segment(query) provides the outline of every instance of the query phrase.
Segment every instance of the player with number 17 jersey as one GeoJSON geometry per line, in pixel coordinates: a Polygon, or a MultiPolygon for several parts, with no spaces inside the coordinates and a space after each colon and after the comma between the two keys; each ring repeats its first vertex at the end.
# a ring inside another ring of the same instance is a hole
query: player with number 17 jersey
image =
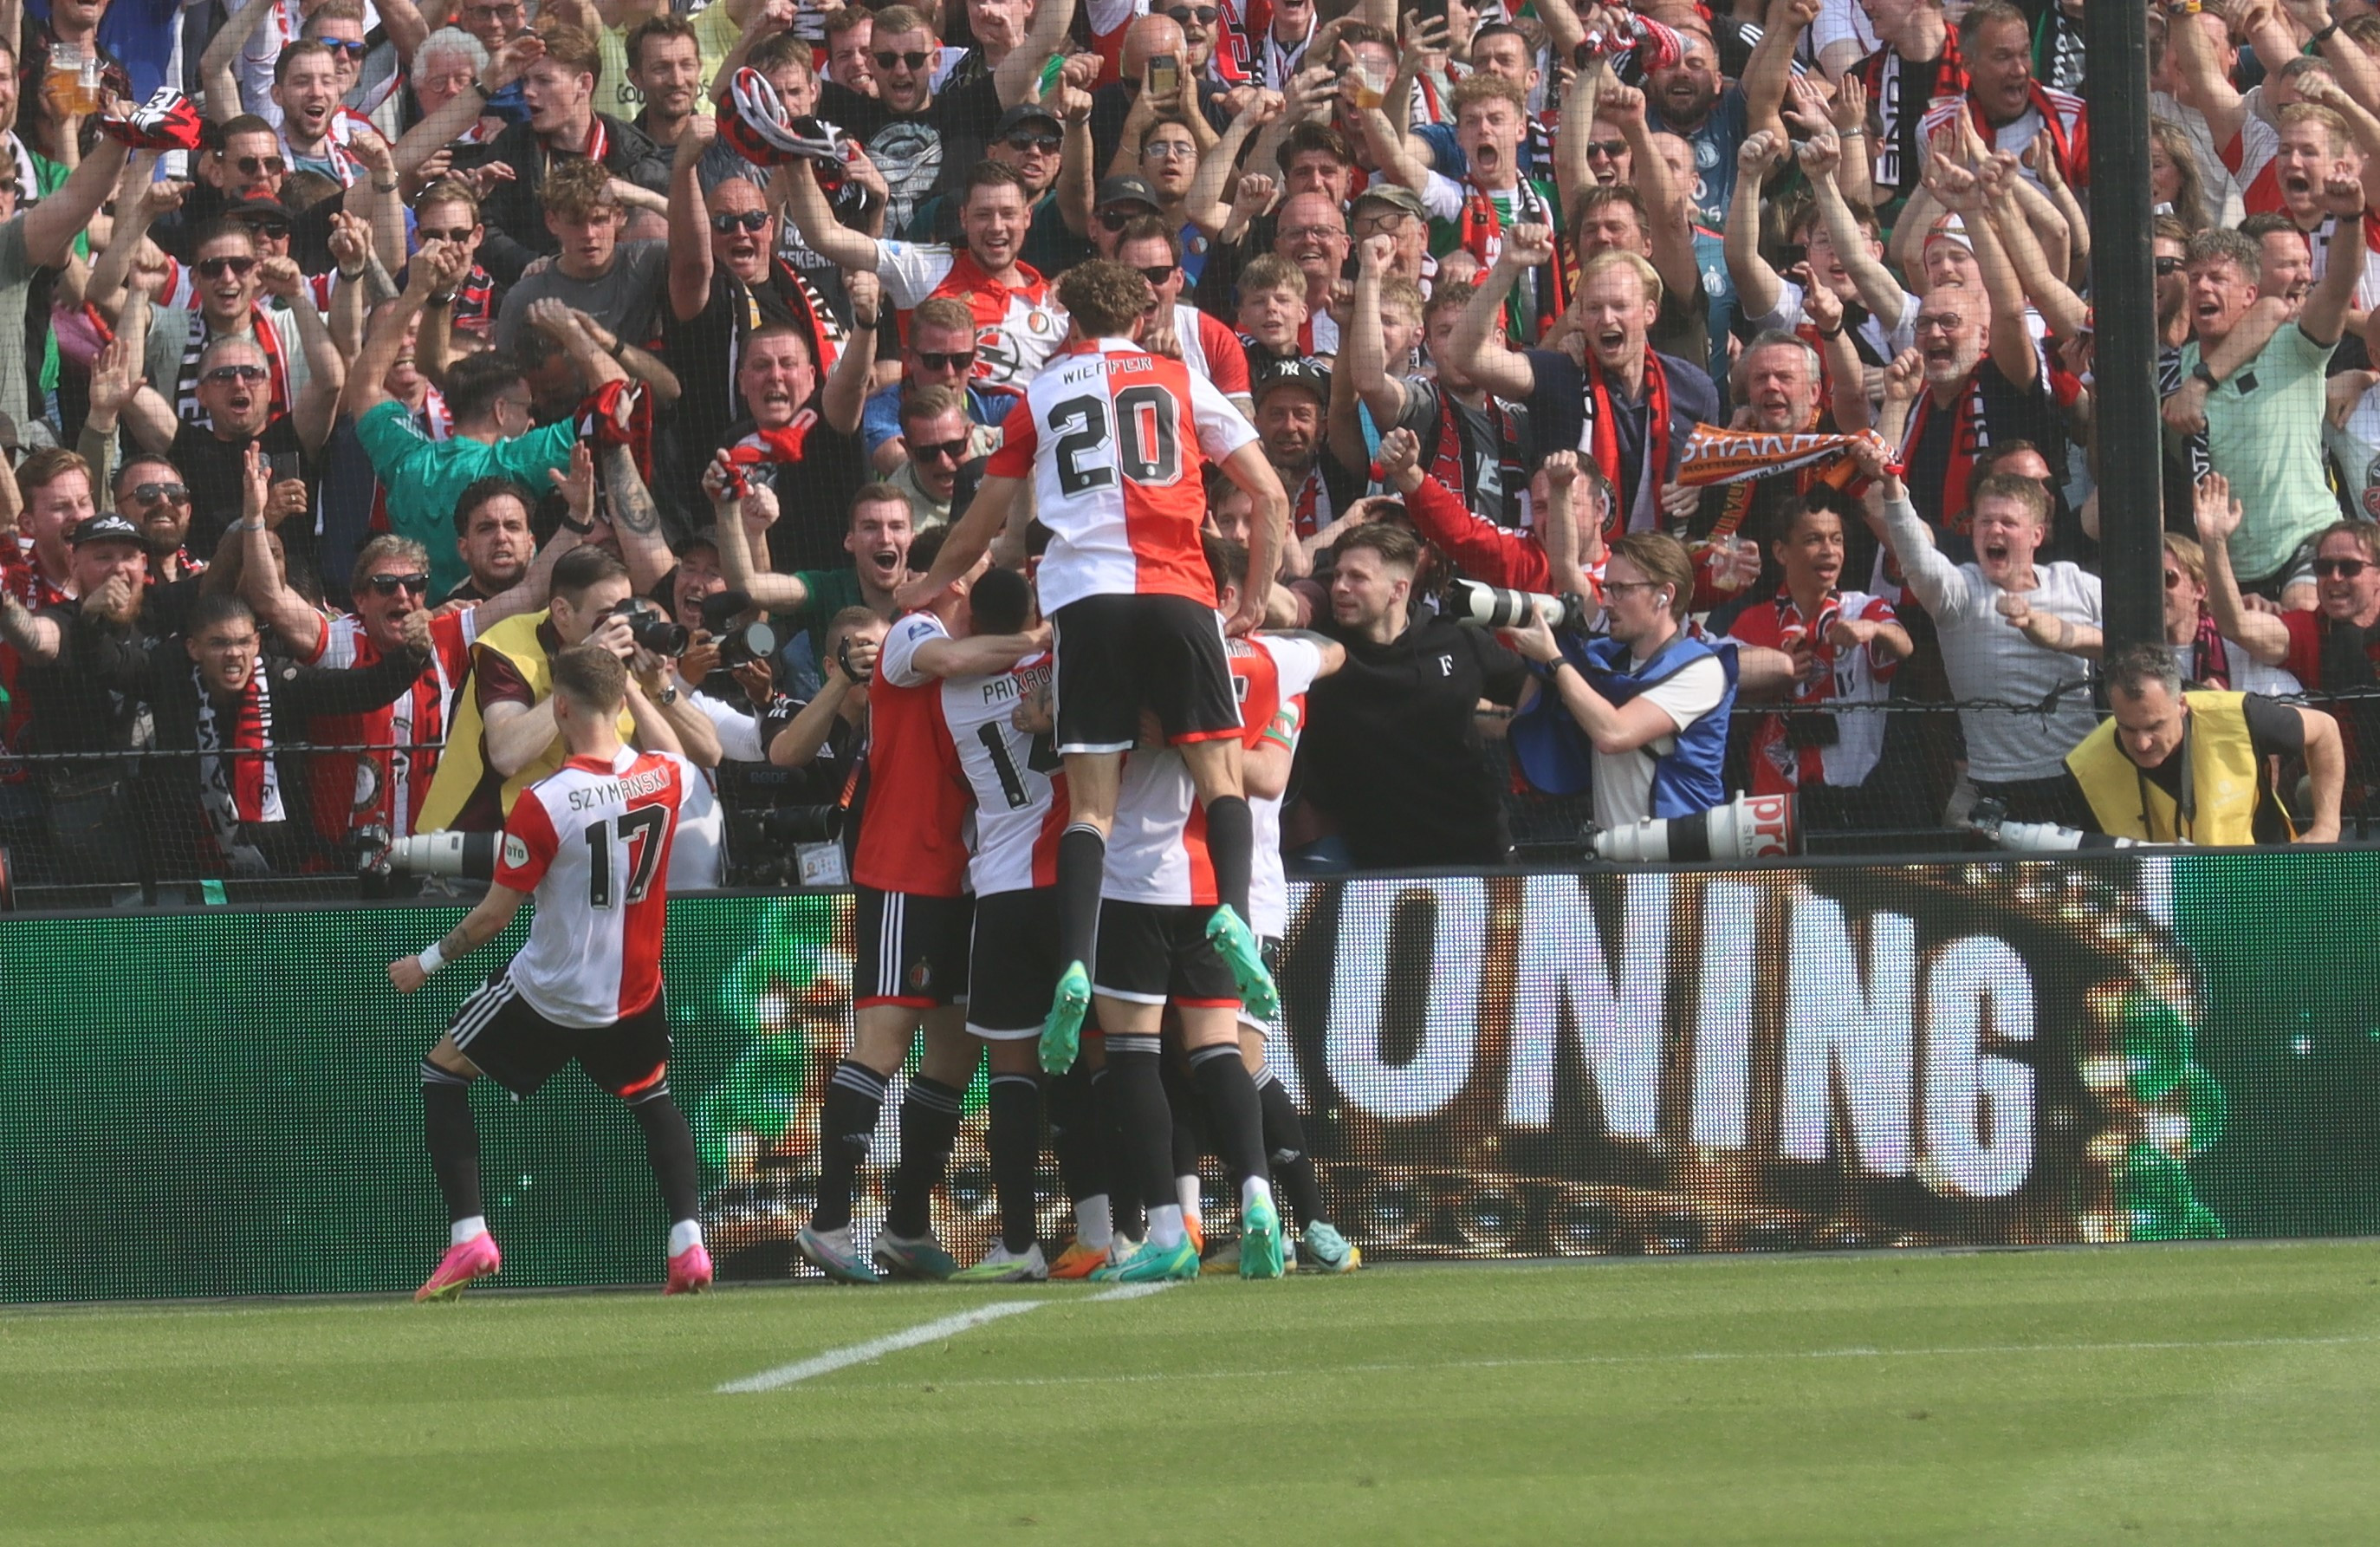
{"type": "Polygon", "coordinates": [[[1150,355],[1127,340],[1107,338],[1056,358],[1040,372],[1003,424],[1002,445],[987,466],[990,475],[1033,481],[1036,517],[1052,535],[1035,579],[1045,615],[1086,596],[1125,594],[1182,596],[1211,608],[1216,598],[1198,539],[1207,511],[1202,460],[1221,461],[1257,438],[1254,429],[1220,392],[1177,359],[1150,355]],[[1046,439],[1050,455],[1035,455],[1046,439]]]}

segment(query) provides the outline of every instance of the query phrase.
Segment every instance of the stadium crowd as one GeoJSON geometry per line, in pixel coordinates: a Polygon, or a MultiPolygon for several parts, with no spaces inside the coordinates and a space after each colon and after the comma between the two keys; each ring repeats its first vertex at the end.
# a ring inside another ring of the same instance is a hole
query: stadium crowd
{"type": "MultiPolygon", "coordinates": [[[[2088,116],[2079,0],[1740,0],[1735,7],[1388,0],[53,0],[45,14],[1,6],[0,312],[25,329],[0,355],[0,514],[19,534],[0,563],[0,681],[8,691],[0,830],[25,877],[332,872],[414,833],[498,829],[518,793],[565,761],[550,702],[552,659],[589,640],[612,649],[726,809],[727,850],[787,856],[777,870],[721,868],[719,825],[684,882],[848,880],[836,811],[860,798],[880,654],[934,542],[967,512],[1018,402],[1071,335],[1059,281],[1094,257],[1137,272],[1154,297],[1140,331],[1243,415],[1287,500],[1278,559],[1244,603],[1269,626],[1327,633],[1345,658],[1306,695],[1281,847],[1314,868],[1496,863],[1518,812],[1586,808],[1605,829],[1791,792],[1812,828],[1935,828],[1986,798],[2010,820],[2159,837],[2190,828],[2192,765],[2249,768],[2257,836],[2332,837],[2364,808],[2375,756],[2351,701],[2339,738],[2260,696],[2369,689],[2380,652],[2380,261],[2365,166],[2380,153],[2380,17],[2362,0],[2186,0],[2151,14],[2168,671],[2128,662],[2114,703],[2154,698],[2208,734],[2093,745],[2101,600],[2094,405],[2088,116]],[[1496,602],[1458,580],[1578,601],[1477,626],[1496,602]],[[1878,713],[1891,701],[1959,703],[1959,713],[1878,713]]],[[[1214,535],[1271,555],[1265,504],[1202,457],[1214,535]]]]}

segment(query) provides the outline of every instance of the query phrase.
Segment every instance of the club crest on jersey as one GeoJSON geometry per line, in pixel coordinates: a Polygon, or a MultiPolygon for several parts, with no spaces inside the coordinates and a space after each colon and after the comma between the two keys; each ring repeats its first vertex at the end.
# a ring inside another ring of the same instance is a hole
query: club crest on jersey
{"type": "Polygon", "coordinates": [[[527,866],[530,857],[525,842],[517,835],[506,834],[504,843],[504,860],[506,868],[518,870],[527,866]]]}
{"type": "Polygon", "coordinates": [[[932,987],[933,974],[932,967],[929,959],[920,955],[907,968],[905,977],[908,985],[914,992],[922,993],[929,991],[932,987]]]}

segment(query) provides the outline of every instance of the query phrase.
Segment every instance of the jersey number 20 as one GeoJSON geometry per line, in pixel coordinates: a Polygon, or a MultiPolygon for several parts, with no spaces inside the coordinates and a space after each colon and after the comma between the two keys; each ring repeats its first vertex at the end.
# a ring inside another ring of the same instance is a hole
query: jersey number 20
{"type": "Polygon", "coordinates": [[[589,850],[589,906],[600,909],[615,906],[612,845],[614,833],[629,847],[632,868],[625,901],[632,906],[645,900],[658,865],[668,817],[664,807],[650,806],[625,811],[615,819],[589,823],[582,834],[589,850]]]}
{"type": "Polygon", "coordinates": [[[1179,405],[1171,392],[1160,384],[1140,384],[1115,394],[1113,410],[1119,426],[1111,426],[1109,403],[1103,397],[1087,395],[1060,402],[1050,411],[1049,428],[1057,438],[1054,448],[1058,479],[1063,494],[1072,496],[1115,484],[1118,466],[1133,483],[1171,484],[1180,476],[1179,405]],[[1086,466],[1082,459],[1107,445],[1112,436],[1116,443],[1112,464],[1104,457],[1086,466]]]}

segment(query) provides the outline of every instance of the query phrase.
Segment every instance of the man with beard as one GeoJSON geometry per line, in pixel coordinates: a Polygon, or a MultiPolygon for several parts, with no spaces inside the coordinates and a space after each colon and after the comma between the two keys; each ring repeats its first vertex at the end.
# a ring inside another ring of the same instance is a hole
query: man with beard
{"type": "MultiPolygon", "coordinates": [[[[2262,665],[2285,667],[2312,694],[2370,694],[2380,680],[2380,529],[2366,521],[2338,521],[2323,530],[2313,542],[2316,598],[2315,609],[2269,612],[2249,608],[2234,574],[2228,544],[2244,521],[2242,506],[2221,474],[2212,474],[2200,484],[2196,516],[2205,568],[2208,608],[2221,632],[2262,665]]],[[[2349,770],[2355,784],[2357,810],[2368,810],[2368,793],[2380,775],[2380,699],[2350,698],[2336,705],[2345,735],[2349,770]]]]}
{"type": "Polygon", "coordinates": [[[1750,131],[1764,128],[1782,129],[1779,114],[1790,80],[1792,52],[1803,30],[1817,11],[1816,0],[1770,0],[1766,29],[1744,70],[1741,84],[1721,90],[1717,47],[1706,31],[1682,30],[1680,57],[1674,64],[1648,71],[1645,77],[1645,116],[1652,131],[1676,134],[1692,145],[1697,179],[1688,192],[1695,221],[1708,227],[1724,227],[1734,189],[1738,151],[1750,131]]]}
{"type": "MultiPolygon", "coordinates": [[[[1047,61],[1061,49],[1074,13],[1073,0],[1044,0],[1024,43],[978,82],[938,96],[932,83],[940,45],[928,18],[906,5],[889,6],[876,12],[871,48],[877,95],[868,96],[830,80],[820,88],[818,113],[858,140],[889,186],[886,231],[898,238],[926,235],[911,230],[917,202],[937,187],[951,187],[978,158],[986,131],[1006,108],[1025,103],[1047,61]]],[[[806,240],[825,252],[808,221],[796,214],[806,240]]],[[[873,266],[837,259],[845,269],[873,266]]]]}
{"type": "MultiPolygon", "coordinates": [[[[864,485],[851,499],[843,546],[849,558],[847,563],[781,576],[756,566],[749,534],[732,501],[720,502],[717,527],[721,564],[728,589],[746,591],[758,605],[804,621],[821,668],[827,661],[828,632],[833,620],[848,607],[863,606],[889,620],[894,614],[893,591],[909,576],[908,556],[913,536],[908,500],[897,490],[883,482],[864,485]]],[[[779,506],[773,496],[759,507],[772,524],[778,519],[779,506]]]]}
{"type": "Polygon", "coordinates": [[[1524,449],[1529,444],[1526,408],[1493,397],[1465,372],[1448,345],[1473,294],[1470,286],[1441,286],[1424,308],[1424,323],[1430,356],[1438,364],[1434,378],[1403,374],[1388,360],[1381,323],[1380,288],[1391,243],[1387,237],[1372,237],[1363,244],[1341,368],[1350,372],[1353,385],[1380,432],[1406,429],[1419,438],[1421,464],[1428,475],[1461,496],[1467,509],[1500,526],[1515,528],[1529,525],[1524,449]]]}
{"type": "Polygon", "coordinates": [[[2209,462],[2238,493],[2248,515],[2228,557],[2246,588],[2296,609],[2313,605],[2313,540],[2336,513],[2324,467],[2325,373],[2352,301],[2363,248],[2362,191],[2360,183],[2335,179],[2326,187],[2325,201],[2340,219],[2327,272],[2308,297],[2295,324],[2281,326],[2254,356],[2219,377],[2204,357],[2219,347],[2256,303],[2261,250],[2241,234],[2214,229],[2193,237],[2186,251],[2194,339],[2182,349],[2183,393],[2204,416],[2209,462]]]}
{"type": "Polygon", "coordinates": [[[2031,24],[2025,11],[2003,0],[1985,0],[1962,15],[1958,25],[1961,55],[1968,79],[1966,92],[1957,103],[1993,148],[2020,155],[2041,140],[2055,157],[2058,176],[2078,189],[2088,181],[2088,126],[2082,99],[2065,91],[2044,87],[2034,79],[2031,24]]]}
{"type": "Polygon", "coordinates": [[[1287,572],[1299,575],[1310,569],[1315,556],[1347,529],[1366,491],[1363,472],[1344,467],[1330,452],[1325,439],[1326,416],[1331,390],[1330,372],[1319,366],[1293,361],[1268,372],[1254,383],[1254,419],[1258,443],[1289,500],[1288,542],[1302,556],[1288,560],[1287,572]]]}
{"type": "Polygon", "coordinates": [[[900,360],[901,379],[869,395],[864,409],[861,436],[870,472],[879,478],[890,475],[906,461],[900,420],[902,399],[909,393],[934,387],[952,387],[963,391],[969,422],[988,432],[978,440],[996,442],[995,431],[1013,405],[1013,395],[978,386],[970,379],[976,358],[975,323],[965,302],[955,297],[934,297],[920,303],[911,316],[900,360]]]}
{"type": "MultiPolygon", "coordinates": [[[[210,551],[240,504],[241,469],[249,445],[261,447],[278,483],[304,481],[294,497],[300,508],[311,508],[310,463],[327,440],[346,370],[320,313],[302,298],[286,312],[273,315],[291,317],[309,371],[285,413],[276,405],[272,389],[276,362],[262,328],[220,334],[201,347],[194,367],[196,420],[178,415],[161,395],[145,385],[133,392],[121,411],[136,443],[151,452],[169,456],[187,476],[196,502],[193,536],[202,551],[210,551]]],[[[258,266],[266,292],[286,298],[299,298],[302,279],[293,262],[282,258],[258,266]]],[[[285,487],[275,493],[285,503],[294,498],[285,487]]]]}
{"type": "MultiPolygon", "coordinates": [[[[481,479],[466,488],[458,500],[455,518],[455,546],[468,573],[465,581],[436,602],[442,610],[459,610],[486,603],[519,587],[538,558],[557,556],[580,537],[566,523],[540,550],[530,519],[530,503],[520,498],[520,485],[500,476],[481,479]]],[[[587,519],[589,513],[572,511],[573,519],[587,519]]],[[[482,627],[498,619],[486,616],[482,627]]]]}
{"type": "Polygon", "coordinates": [[[1633,252],[1607,250],[1583,264],[1572,316],[1585,336],[1586,366],[1558,350],[1509,351],[1503,337],[1501,300],[1522,270],[1555,260],[1550,230],[1531,225],[1517,227],[1458,321],[1446,350],[1458,370],[1491,395],[1526,403],[1538,448],[1577,450],[1600,466],[1617,489],[1611,532],[1652,530],[1660,519],[1660,491],[1675,475],[1679,455],[1696,423],[1717,421],[1720,405],[1709,378],[1700,366],[1653,350],[1646,335],[1659,311],[1662,283],[1648,261],[1633,252]]]}
{"type": "Polygon", "coordinates": [[[1023,178],[1012,166],[980,161],[967,173],[960,210],[965,247],[956,251],[945,246],[872,238],[835,223],[810,163],[797,160],[790,168],[790,211],[805,242],[844,268],[879,275],[890,303],[905,315],[929,296],[953,296],[968,300],[978,323],[976,377],[988,384],[1021,391],[1063,338],[1066,323],[1048,282],[1018,256],[1031,219],[1029,196],[1023,178]]]}
{"type": "MultiPolygon", "coordinates": [[[[464,579],[464,567],[451,542],[453,511],[461,491],[481,478],[500,473],[524,483],[538,483],[568,463],[577,431],[569,420],[538,428],[529,415],[531,396],[516,364],[500,352],[466,357],[449,369],[444,391],[452,429],[444,439],[434,438],[388,390],[390,368],[408,344],[413,322],[436,293],[460,278],[463,255],[443,242],[433,242],[415,255],[404,294],[377,320],[350,372],[345,405],[356,418],[356,432],[385,489],[389,529],[419,541],[431,554],[433,591],[443,594],[464,579]]],[[[565,346],[588,391],[627,379],[625,371],[574,317],[564,332],[565,346]]]]}
{"type": "Polygon", "coordinates": [[[323,43],[300,42],[288,46],[275,62],[273,99],[281,111],[281,142],[294,170],[317,172],[346,187],[355,183],[360,167],[332,132],[341,96],[333,51],[323,43]]]}
{"type": "Polygon", "coordinates": [[[152,588],[205,573],[206,561],[193,554],[187,542],[191,523],[192,493],[179,471],[166,457],[138,452],[117,468],[110,481],[114,509],[134,522],[149,548],[149,583],[152,588]]]}
{"type": "Polygon", "coordinates": [[[955,388],[924,388],[905,396],[900,410],[905,460],[886,481],[901,491],[911,506],[913,528],[920,532],[948,525],[961,466],[970,458],[973,429],[964,399],[955,388]]]}
{"type": "MultiPolygon", "coordinates": [[[[312,392],[319,347],[309,340],[323,320],[310,304],[277,309],[267,305],[266,274],[277,276],[272,295],[285,299],[301,293],[303,279],[295,262],[285,259],[268,262],[261,257],[254,233],[247,224],[225,220],[200,230],[194,247],[195,305],[188,308],[160,306],[139,295],[127,300],[119,324],[125,333],[143,338],[143,402],[152,394],[164,402],[169,414],[198,423],[203,413],[199,391],[200,358],[214,342],[228,338],[247,338],[259,349],[266,372],[260,391],[272,412],[295,415],[305,403],[307,426],[311,429],[318,411],[337,396],[335,368],[328,398],[312,392]],[[145,320],[133,314],[145,309],[145,320]]],[[[137,233],[125,233],[119,239],[137,240],[137,233]]],[[[220,518],[235,503],[212,514],[220,518]]],[[[330,343],[325,330],[320,345],[330,343]]]]}
{"type": "Polygon", "coordinates": [[[656,146],[665,160],[674,155],[686,124],[696,116],[703,79],[695,30],[683,17],[666,12],[647,18],[629,31],[625,44],[628,80],[641,95],[644,106],[630,122],[656,146]]]}

